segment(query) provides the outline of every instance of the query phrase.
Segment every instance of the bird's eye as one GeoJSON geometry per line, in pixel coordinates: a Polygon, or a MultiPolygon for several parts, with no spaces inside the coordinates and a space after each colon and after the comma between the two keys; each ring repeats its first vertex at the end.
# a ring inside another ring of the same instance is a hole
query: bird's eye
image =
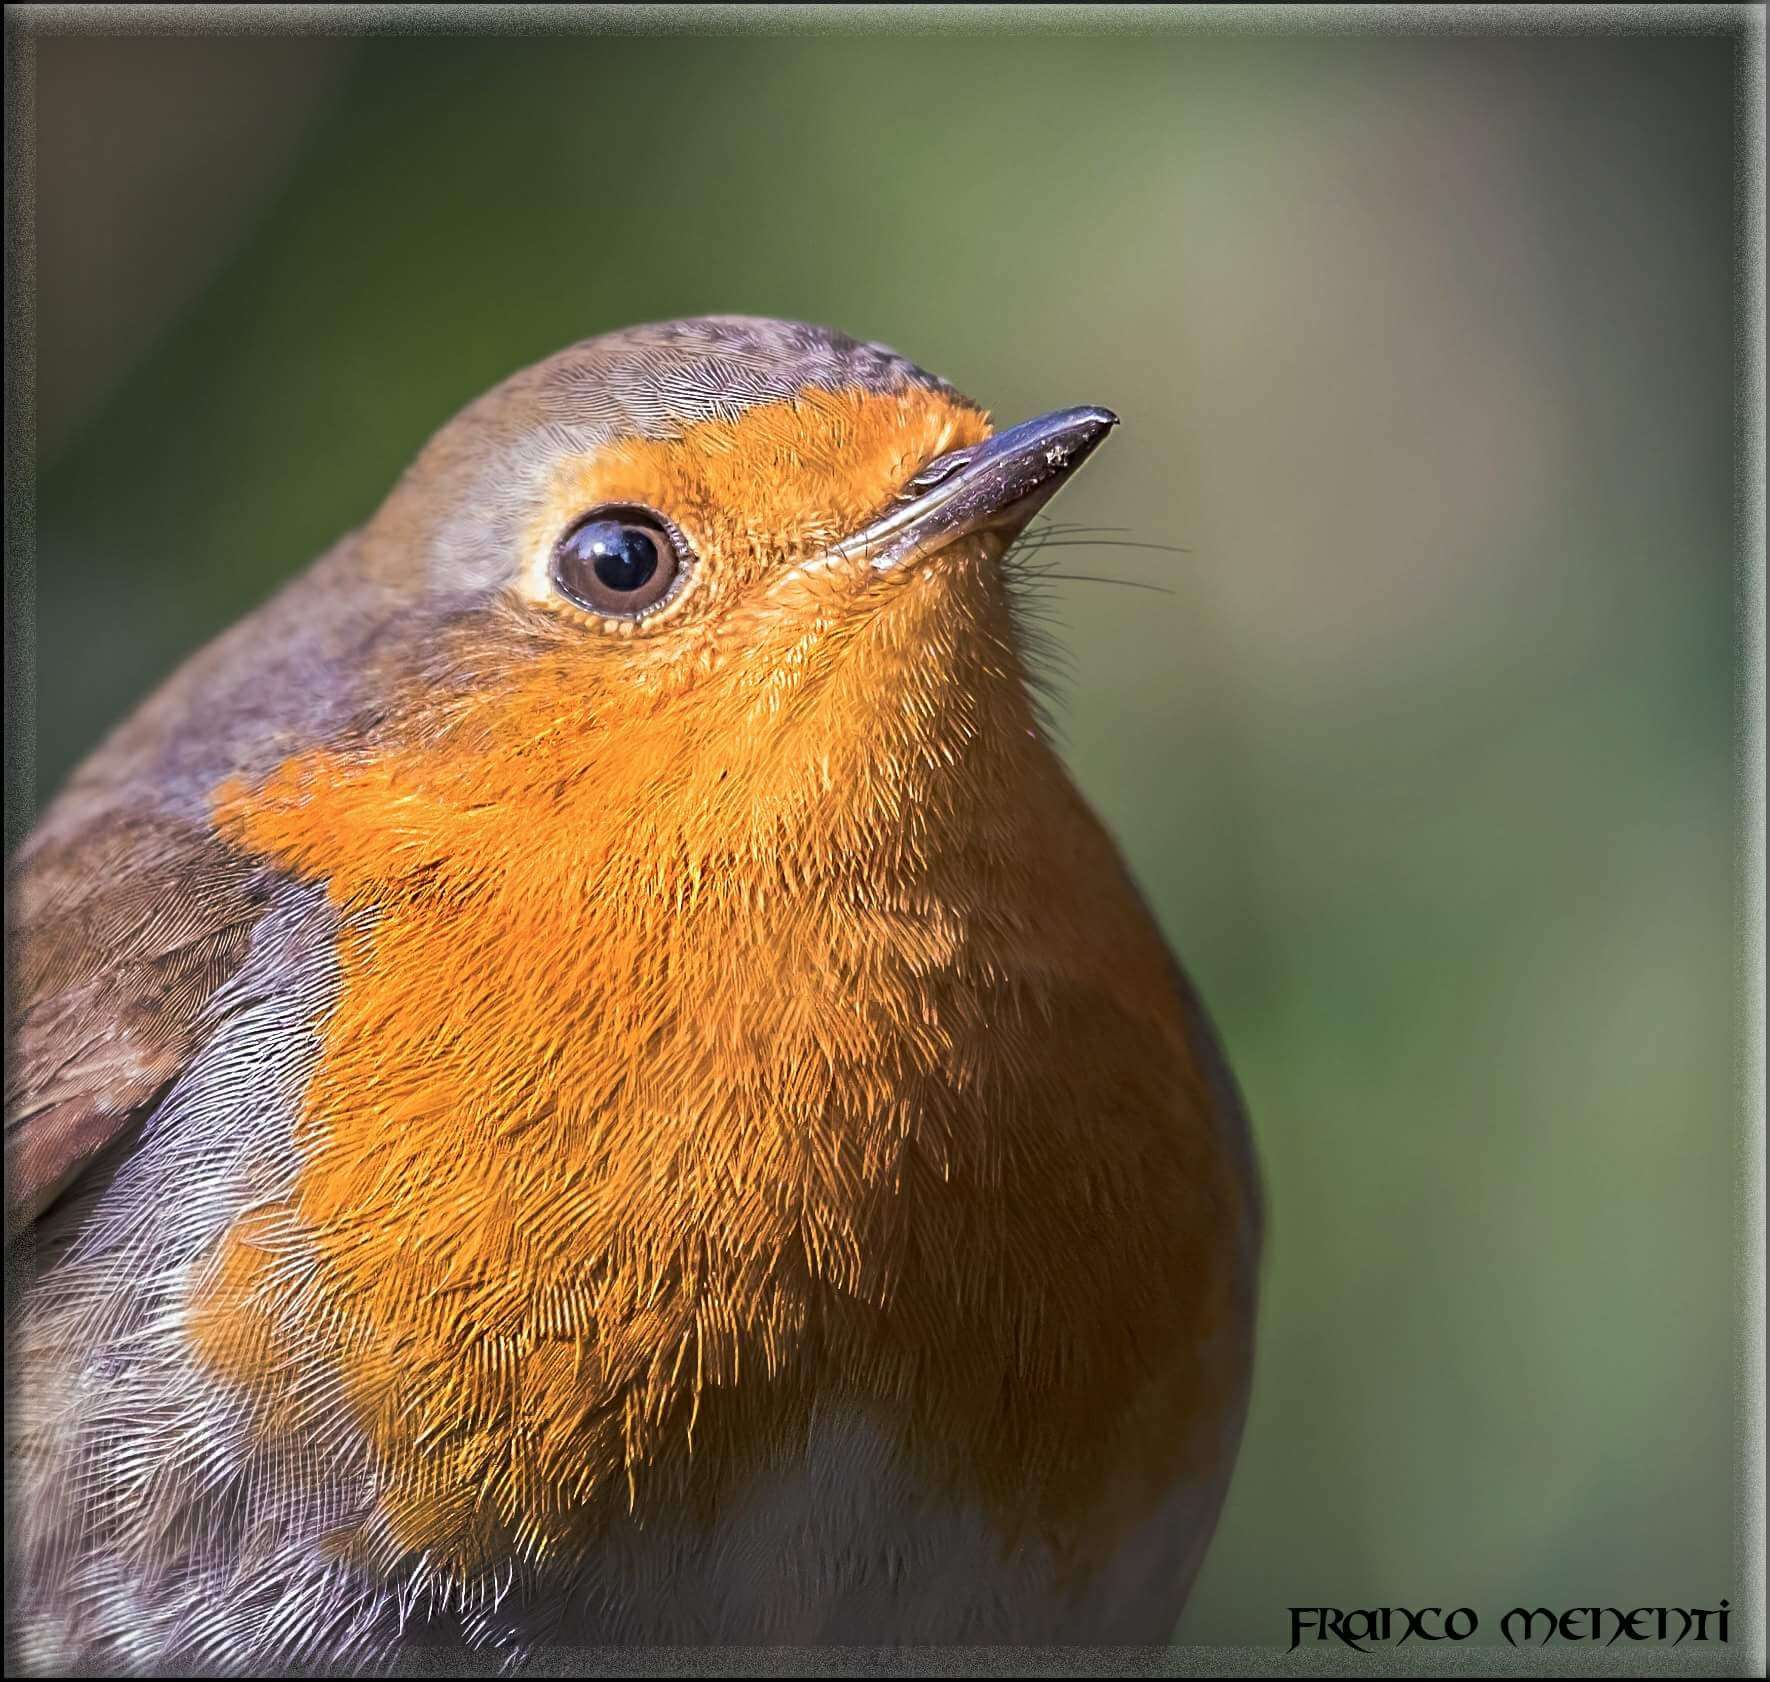
{"type": "Polygon", "coordinates": [[[559,592],[575,604],[606,617],[638,620],[657,610],[676,594],[687,576],[689,549],[671,522],[652,509],[630,506],[603,506],[581,517],[555,544],[550,576],[559,592]]]}

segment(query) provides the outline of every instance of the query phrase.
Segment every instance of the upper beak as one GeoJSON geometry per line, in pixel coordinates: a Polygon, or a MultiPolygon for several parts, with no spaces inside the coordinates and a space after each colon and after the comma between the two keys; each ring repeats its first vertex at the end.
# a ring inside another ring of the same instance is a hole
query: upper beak
{"type": "Polygon", "coordinates": [[[1055,412],[1024,422],[975,446],[935,459],[911,480],[899,505],[829,550],[830,559],[864,559],[878,570],[892,569],[977,532],[996,531],[1011,540],[1057,492],[1118,422],[1116,415],[1103,407],[1085,406],[1055,412]]]}

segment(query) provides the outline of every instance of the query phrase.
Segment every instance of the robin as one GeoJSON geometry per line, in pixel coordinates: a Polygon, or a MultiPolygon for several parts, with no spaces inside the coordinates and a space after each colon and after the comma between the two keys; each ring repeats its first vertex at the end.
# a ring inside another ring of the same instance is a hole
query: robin
{"type": "Polygon", "coordinates": [[[1116,423],[1104,408],[1068,408],[998,432],[976,404],[887,349],[799,323],[714,316],[610,333],[509,378],[439,431],[370,521],[179,671],[78,770],[12,862],[13,1032],[7,1115],[14,1233],[29,1233],[15,1424],[23,1661],[39,1669],[235,1670],[388,1664],[419,1643],[522,1657],[549,1643],[1166,1641],[1221,1507],[1248,1397],[1260,1209],[1244,1114],[1216,1039],[1113,846],[1048,745],[1030,694],[1009,546],[1116,423]]]}

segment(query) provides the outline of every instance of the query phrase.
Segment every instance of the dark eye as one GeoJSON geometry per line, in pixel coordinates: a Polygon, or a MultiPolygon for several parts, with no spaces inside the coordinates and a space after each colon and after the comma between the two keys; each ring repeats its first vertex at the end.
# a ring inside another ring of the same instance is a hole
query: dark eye
{"type": "Polygon", "coordinates": [[[609,617],[638,620],[659,607],[674,595],[686,575],[687,550],[672,524],[654,511],[640,507],[610,506],[597,509],[579,519],[556,544],[551,567],[553,583],[566,598],[586,609],[609,617]]]}

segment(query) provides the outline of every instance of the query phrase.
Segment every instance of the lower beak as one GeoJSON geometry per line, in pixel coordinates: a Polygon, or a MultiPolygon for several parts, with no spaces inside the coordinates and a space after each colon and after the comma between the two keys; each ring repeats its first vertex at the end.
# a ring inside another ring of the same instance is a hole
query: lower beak
{"type": "Polygon", "coordinates": [[[1107,408],[1088,406],[1054,412],[1025,422],[974,446],[937,459],[921,471],[911,485],[931,485],[830,549],[829,559],[865,559],[875,570],[892,570],[978,532],[996,532],[1011,541],[1057,492],[1118,422],[1107,408]]]}

